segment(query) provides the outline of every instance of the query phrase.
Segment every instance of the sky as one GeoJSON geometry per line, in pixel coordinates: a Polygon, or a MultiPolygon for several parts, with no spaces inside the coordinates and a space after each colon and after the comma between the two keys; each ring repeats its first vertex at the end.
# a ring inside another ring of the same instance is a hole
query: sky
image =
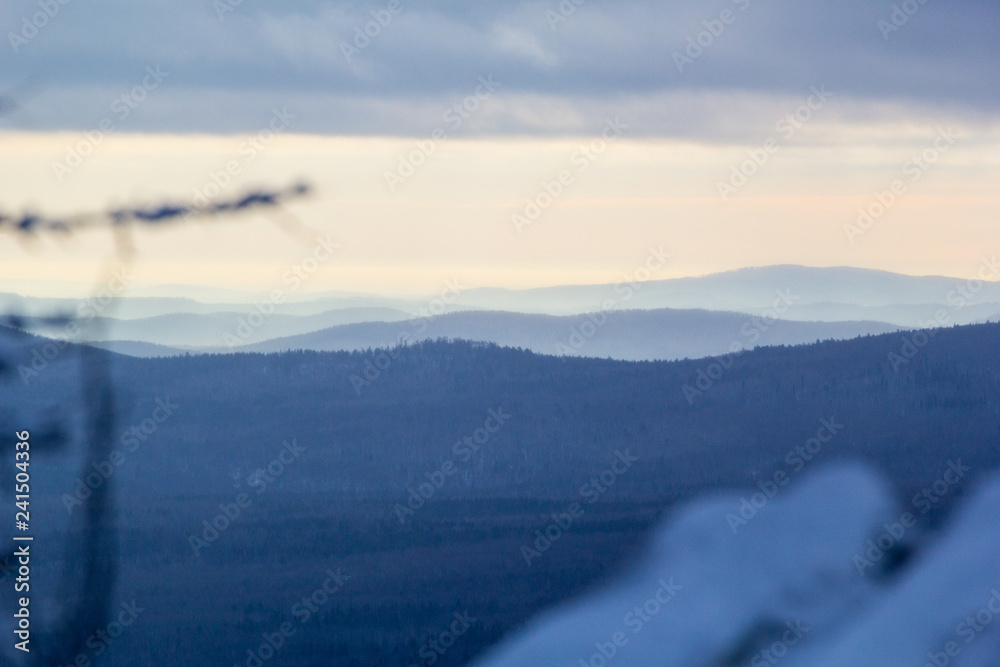
{"type": "MultiPolygon", "coordinates": [[[[300,289],[402,294],[433,293],[456,279],[466,285],[512,287],[617,282],[643,264],[653,248],[671,253],[654,280],[770,264],[847,265],[915,274],[975,275],[983,256],[1000,251],[1000,86],[1000,7],[994,2],[924,0],[778,3],[761,0],[656,3],[589,0],[454,3],[393,0],[365,3],[314,2],[11,0],[0,8],[0,212],[67,214],[130,204],[223,200],[257,187],[308,181],[315,192],[281,213],[177,226],[135,235],[134,287],[175,283],[265,291],[309,257],[324,256],[300,289]],[[282,230],[289,219],[305,228],[297,235],[282,230]]],[[[22,240],[0,232],[0,291],[53,295],[85,292],[115,254],[110,234],[98,230],[64,239],[22,240]]]]}

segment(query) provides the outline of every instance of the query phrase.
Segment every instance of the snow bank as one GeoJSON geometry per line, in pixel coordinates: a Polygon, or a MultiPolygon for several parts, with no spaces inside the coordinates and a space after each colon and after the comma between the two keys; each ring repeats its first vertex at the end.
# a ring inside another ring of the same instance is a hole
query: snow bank
{"type": "Polygon", "coordinates": [[[841,466],[818,472],[802,483],[777,489],[771,498],[761,494],[752,513],[744,506],[745,524],[731,521],[733,515],[740,516],[742,496],[723,495],[699,501],[681,510],[654,540],[646,557],[633,571],[614,584],[538,619],[517,637],[496,649],[479,663],[482,667],[569,667],[619,665],[658,667],[709,665],[747,653],[753,638],[760,636],[794,636],[796,643],[838,620],[872,594],[874,584],[858,573],[852,559],[861,544],[895,516],[887,486],[875,475],[861,467],[841,466]]]}

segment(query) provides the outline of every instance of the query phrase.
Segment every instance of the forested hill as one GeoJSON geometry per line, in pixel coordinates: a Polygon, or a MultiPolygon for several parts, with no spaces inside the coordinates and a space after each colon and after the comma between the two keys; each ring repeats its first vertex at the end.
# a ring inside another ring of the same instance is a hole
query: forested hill
{"type": "Polygon", "coordinates": [[[242,351],[267,352],[294,350],[343,351],[392,346],[402,341],[410,343],[443,338],[494,342],[503,346],[524,348],[538,353],[629,360],[670,360],[701,357],[730,352],[735,342],[747,349],[761,345],[800,344],[829,339],[849,339],[860,335],[888,333],[899,329],[895,325],[872,321],[806,322],[779,319],[749,318],[742,313],[699,310],[657,309],[653,310],[612,310],[573,316],[557,316],[490,311],[457,312],[401,325],[397,322],[368,322],[342,325],[295,336],[276,338],[246,346],[242,351]]]}
{"type": "MultiPolygon", "coordinates": [[[[113,358],[120,398],[131,410],[121,423],[122,432],[150,417],[159,399],[179,406],[122,466],[119,477],[125,493],[156,494],[216,493],[242,486],[249,475],[279,454],[283,442],[294,438],[305,449],[299,466],[292,466],[271,487],[288,491],[321,490],[402,497],[447,464],[453,466],[439,495],[577,497],[583,485],[613,464],[618,451],[638,459],[602,497],[640,494],[666,498],[686,496],[707,485],[751,483],[780,470],[793,474],[817,461],[857,456],[879,463],[897,481],[910,486],[935,480],[957,456],[976,472],[1000,463],[1000,324],[984,324],[790,347],[763,348],[726,358],[661,362],[635,362],[543,356],[521,350],[467,342],[430,342],[392,351],[211,355],[158,359],[113,358]],[[820,432],[824,437],[821,450],[808,457],[794,453],[820,432]],[[835,425],[830,438],[822,420],[835,425]]],[[[41,404],[58,401],[68,391],[64,375],[71,365],[53,365],[26,384],[8,379],[5,387],[41,404]]]]}

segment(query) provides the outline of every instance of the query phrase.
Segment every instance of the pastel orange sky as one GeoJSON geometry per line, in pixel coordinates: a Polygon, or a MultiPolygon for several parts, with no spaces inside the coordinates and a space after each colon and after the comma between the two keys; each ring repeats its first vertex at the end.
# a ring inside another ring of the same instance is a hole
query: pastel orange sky
{"type": "MultiPolygon", "coordinates": [[[[417,139],[279,134],[259,150],[247,150],[247,135],[110,134],[70,173],[54,166],[86,137],[79,132],[10,132],[0,135],[0,170],[6,211],[38,210],[53,214],[102,210],[111,205],[193,200],[199,192],[213,194],[212,177],[234,160],[238,173],[217,198],[235,197],[248,188],[306,180],[316,187],[315,195],[290,207],[300,222],[341,246],[304,286],[307,291],[339,290],[391,294],[432,293],[451,278],[470,286],[525,287],[617,281],[641,263],[651,245],[673,252],[672,263],[653,278],[697,275],[749,266],[788,263],[816,266],[850,265],[914,274],[973,275],[983,254],[1000,252],[1000,190],[997,185],[1000,131],[991,125],[953,125],[956,139],[918,174],[906,162],[933,146],[942,124],[904,126],[813,123],[779,146],[725,202],[718,187],[754,152],[759,158],[769,127],[757,141],[738,144],[612,136],[599,155],[580,151],[602,134],[599,127],[589,136],[550,138],[443,139],[413,173],[390,189],[386,175],[417,148],[417,139]],[[869,208],[898,179],[906,188],[863,234],[850,234],[844,227],[857,223],[859,207],[869,208]],[[552,191],[562,171],[568,183],[540,215],[518,231],[513,216],[525,214],[529,199],[546,204],[545,185],[552,191]]],[[[136,234],[136,285],[185,284],[265,291],[310,251],[259,213],[245,219],[179,226],[136,234]]],[[[26,246],[9,234],[0,238],[0,289],[28,294],[83,294],[114,251],[109,234],[95,231],[59,241],[45,239],[26,246]]]]}

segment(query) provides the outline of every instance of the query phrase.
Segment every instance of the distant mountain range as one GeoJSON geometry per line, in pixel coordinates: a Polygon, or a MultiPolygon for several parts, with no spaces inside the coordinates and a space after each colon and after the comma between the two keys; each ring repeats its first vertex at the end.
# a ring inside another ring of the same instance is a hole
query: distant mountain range
{"type": "Polygon", "coordinates": [[[983,282],[974,294],[964,279],[935,276],[910,276],[883,271],[845,267],[817,268],[792,265],[778,265],[759,268],[749,268],[705,276],[613,285],[560,286],[525,290],[477,289],[462,293],[457,302],[467,307],[553,314],[571,314],[598,310],[606,299],[613,299],[620,307],[651,309],[665,308],[700,309],[757,313],[770,307],[780,293],[791,294],[792,305],[782,317],[787,319],[828,321],[867,320],[885,321],[905,327],[917,327],[921,320],[931,318],[938,307],[950,310],[955,323],[970,323],[1000,314],[1000,282],[983,282]]]}
{"type": "Polygon", "coordinates": [[[439,339],[453,339],[489,342],[508,347],[522,348],[541,354],[639,360],[695,358],[728,353],[734,349],[751,349],[759,345],[792,345],[890,332],[899,329],[894,325],[876,322],[800,322],[755,318],[740,313],[661,309],[620,311],[570,316],[557,316],[503,312],[457,312],[418,322],[383,322],[348,324],[296,336],[273,339],[247,346],[239,351],[274,352],[290,350],[347,351],[394,346],[403,338],[408,342],[439,339]]]}
{"type": "MultiPolygon", "coordinates": [[[[254,309],[254,304],[267,301],[267,295],[244,295],[244,299],[219,302],[208,302],[204,296],[199,299],[187,297],[158,297],[128,296],[104,298],[102,304],[98,306],[93,301],[87,308],[85,299],[29,297],[8,293],[0,293],[0,312],[15,312],[30,316],[50,316],[56,314],[93,315],[95,310],[100,316],[116,319],[130,319],[149,318],[174,314],[214,314],[229,313],[246,315],[254,309]]],[[[292,316],[312,316],[335,310],[359,311],[376,309],[390,311],[399,317],[405,318],[426,302],[376,297],[311,297],[304,300],[293,300],[285,294],[275,308],[277,314],[292,316]]]]}
{"type": "MultiPolygon", "coordinates": [[[[275,306],[256,307],[261,295],[227,290],[206,290],[203,296],[226,300],[211,304],[189,298],[200,293],[194,288],[170,287],[136,289],[137,296],[116,297],[102,307],[96,321],[100,346],[129,354],[157,357],[194,351],[354,350],[393,345],[404,335],[416,340],[440,337],[487,341],[547,353],[634,359],[669,359],[726,353],[733,344],[794,344],[905,329],[1000,320],[1000,282],[979,282],[936,276],[909,276],[882,271],[844,267],[820,268],[783,265],[744,269],[699,277],[617,284],[562,286],[523,290],[481,288],[459,291],[448,298],[395,298],[341,292],[290,294],[275,306]],[[597,325],[604,315],[585,315],[610,310],[606,324],[597,325]]],[[[78,312],[79,302],[71,299],[40,299],[0,294],[0,308],[35,315],[78,312]]],[[[54,333],[39,327],[31,330],[47,336],[54,333]]]]}
{"type": "Polygon", "coordinates": [[[246,312],[227,312],[200,314],[178,313],[147,318],[126,319],[98,318],[93,322],[97,331],[104,333],[109,339],[124,341],[138,341],[180,348],[209,348],[228,345],[227,341],[233,340],[242,346],[276,337],[285,337],[345,324],[368,322],[398,322],[409,317],[401,311],[387,308],[366,307],[331,310],[313,315],[293,315],[274,313],[264,317],[257,311],[252,317],[246,312]]]}

